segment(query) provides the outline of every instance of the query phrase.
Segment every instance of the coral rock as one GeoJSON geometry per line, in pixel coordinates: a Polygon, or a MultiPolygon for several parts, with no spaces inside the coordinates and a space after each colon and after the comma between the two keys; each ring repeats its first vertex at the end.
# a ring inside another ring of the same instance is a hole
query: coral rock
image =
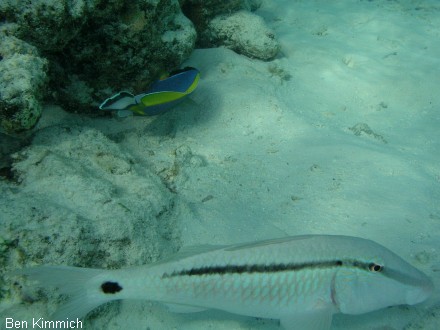
{"type": "Polygon", "coordinates": [[[39,57],[37,49],[21,40],[10,36],[1,36],[0,39],[0,108],[0,126],[6,133],[13,133],[33,127],[41,116],[42,108],[40,102],[43,96],[45,87],[47,82],[47,61],[39,57]]]}
{"type": "Polygon", "coordinates": [[[280,48],[278,41],[276,40],[274,32],[269,29],[262,18],[252,13],[244,11],[240,11],[230,15],[220,15],[213,19],[209,24],[205,34],[212,44],[217,45],[222,45],[246,56],[264,60],[268,60],[276,56],[280,48]]]}

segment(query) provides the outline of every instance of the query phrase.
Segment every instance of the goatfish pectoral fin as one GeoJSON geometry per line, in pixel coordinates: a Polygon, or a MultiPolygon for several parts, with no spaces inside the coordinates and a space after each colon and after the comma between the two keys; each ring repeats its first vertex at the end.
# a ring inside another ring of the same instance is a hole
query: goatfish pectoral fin
{"type": "Polygon", "coordinates": [[[169,303],[165,304],[170,312],[179,313],[194,313],[201,312],[206,310],[206,308],[188,305],[174,304],[169,303]]]}
{"type": "Polygon", "coordinates": [[[298,313],[292,312],[285,316],[281,317],[280,322],[282,327],[287,330],[329,330],[331,326],[332,318],[332,310],[329,308],[325,309],[321,309],[316,311],[304,313],[298,313]]]}

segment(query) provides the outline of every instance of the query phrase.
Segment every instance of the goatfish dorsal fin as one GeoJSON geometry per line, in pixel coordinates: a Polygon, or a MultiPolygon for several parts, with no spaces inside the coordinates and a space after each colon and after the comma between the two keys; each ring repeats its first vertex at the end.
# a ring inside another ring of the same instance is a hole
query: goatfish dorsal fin
{"type": "Polygon", "coordinates": [[[146,92],[135,96],[125,91],[120,92],[105,100],[99,107],[100,110],[109,111],[116,111],[126,114],[127,110],[140,115],[154,115],[162,113],[168,110],[182,101],[196,89],[201,75],[197,69],[189,67],[176,71],[172,72],[168,77],[154,82],[146,92]]]}

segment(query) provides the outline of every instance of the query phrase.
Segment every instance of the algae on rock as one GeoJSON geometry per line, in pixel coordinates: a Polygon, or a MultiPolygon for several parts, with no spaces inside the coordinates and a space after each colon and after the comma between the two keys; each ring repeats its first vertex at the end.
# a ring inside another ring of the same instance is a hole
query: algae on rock
{"type": "Polygon", "coordinates": [[[223,45],[247,56],[267,60],[277,55],[279,45],[274,35],[259,16],[248,11],[255,10],[261,4],[261,0],[137,0],[133,1],[121,0],[62,0],[20,1],[5,0],[0,3],[0,15],[5,19],[0,24],[0,56],[4,58],[0,62],[0,91],[1,101],[0,108],[1,128],[9,133],[30,129],[41,115],[43,95],[49,101],[60,105],[66,110],[74,112],[94,113],[101,102],[115,93],[124,90],[137,94],[148,89],[149,85],[163,74],[177,68],[187,59],[197,43],[200,47],[215,47],[223,45]],[[46,86],[49,93],[44,94],[46,86]]]}
{"type": "Polygon", "coordinates": [[[41,115],[42,109],[41,101],[45,91],[47,80],[47,73],[48,65],[47,60],[40,57],[36,48],[25,42],[12,36],[0,36],[0,76],[0,127],[7,132],[15,132],[32,128],[36,123],[41,115]]]}
{"type": "Polygon", "coordinates": [[[212,45],[222,45],[248,57],[265,60],[269,60],[275,57],[279,53],[280,46],[275,36],[274,32],[267,27],[264,21],[261,17],[246,11],[240,11],[230,15],[221,15],[216,17],[209,23],[204,37],[209,40],[212,45]]]}
{"type": "MultiPolygon", "coordinates": [[[[0,4],[0,15],[5,16],[7,24],[14,27],[9,29],[1,28],[0,35],[4,38],[11,37],[35,46],[41,55],[49,61],[49,100],[63,106],[66,110],[78,112],[94,112],[101,101],[119,90],[129,90],[136,93],[147,89],[150,83],[159,77],[162,73],[177,68],[189,56],[195,45],[196,32],[191,22],[182,13],[177,0],[141,0],[129,2],[124,0],[116,0],[107,2],[78,0],[74,1],[56,1],[45,0],[32,2],[24,1],[5,1],[0,4]]],[[[20,105],[10,94],[2,92],[1,98],[5,103],[0,111],[7,132],[13,132],[30,128],[40,116],[41,112],[40,98],[34,89],[28,94],[26,89],[16,90],[27,103],[28,108],[32,108],[30,119],[16,114],[20,105]]],[[[47,64],[44,59],[34,60],[34,66],[27,63],[23,57],[20,63],[22,74],[28,77],[36,73],[34,67],[45,69],[47,64]]],[[[17,79],[12,77],[7,81],[2,74],[1,83],[6,84],[17,79]]],[[[2,66],[5,66],[6,56],[0,53],[3,57],[2,66]]],[[[41,87],[38,83],[34,88],[41,87]]]]}

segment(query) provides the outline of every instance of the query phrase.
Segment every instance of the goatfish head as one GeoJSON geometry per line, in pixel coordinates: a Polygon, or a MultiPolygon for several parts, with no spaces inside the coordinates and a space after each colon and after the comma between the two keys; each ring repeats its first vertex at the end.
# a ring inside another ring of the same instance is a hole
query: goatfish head
{"type": "Polygon", "coordinates": [[[372,241],[361,239],[350,252],[355,257],[346,261],[349,265],[341,269],[335,277],[334,287],[332,291],[332,297],[333,301],[341,313],[350,314],[358,314],[365,313],[391,306],[400,305],[413,305],[424,301],[432,294],[434,287],[432,281],[423,273],[386,248],[372,241]]]}

